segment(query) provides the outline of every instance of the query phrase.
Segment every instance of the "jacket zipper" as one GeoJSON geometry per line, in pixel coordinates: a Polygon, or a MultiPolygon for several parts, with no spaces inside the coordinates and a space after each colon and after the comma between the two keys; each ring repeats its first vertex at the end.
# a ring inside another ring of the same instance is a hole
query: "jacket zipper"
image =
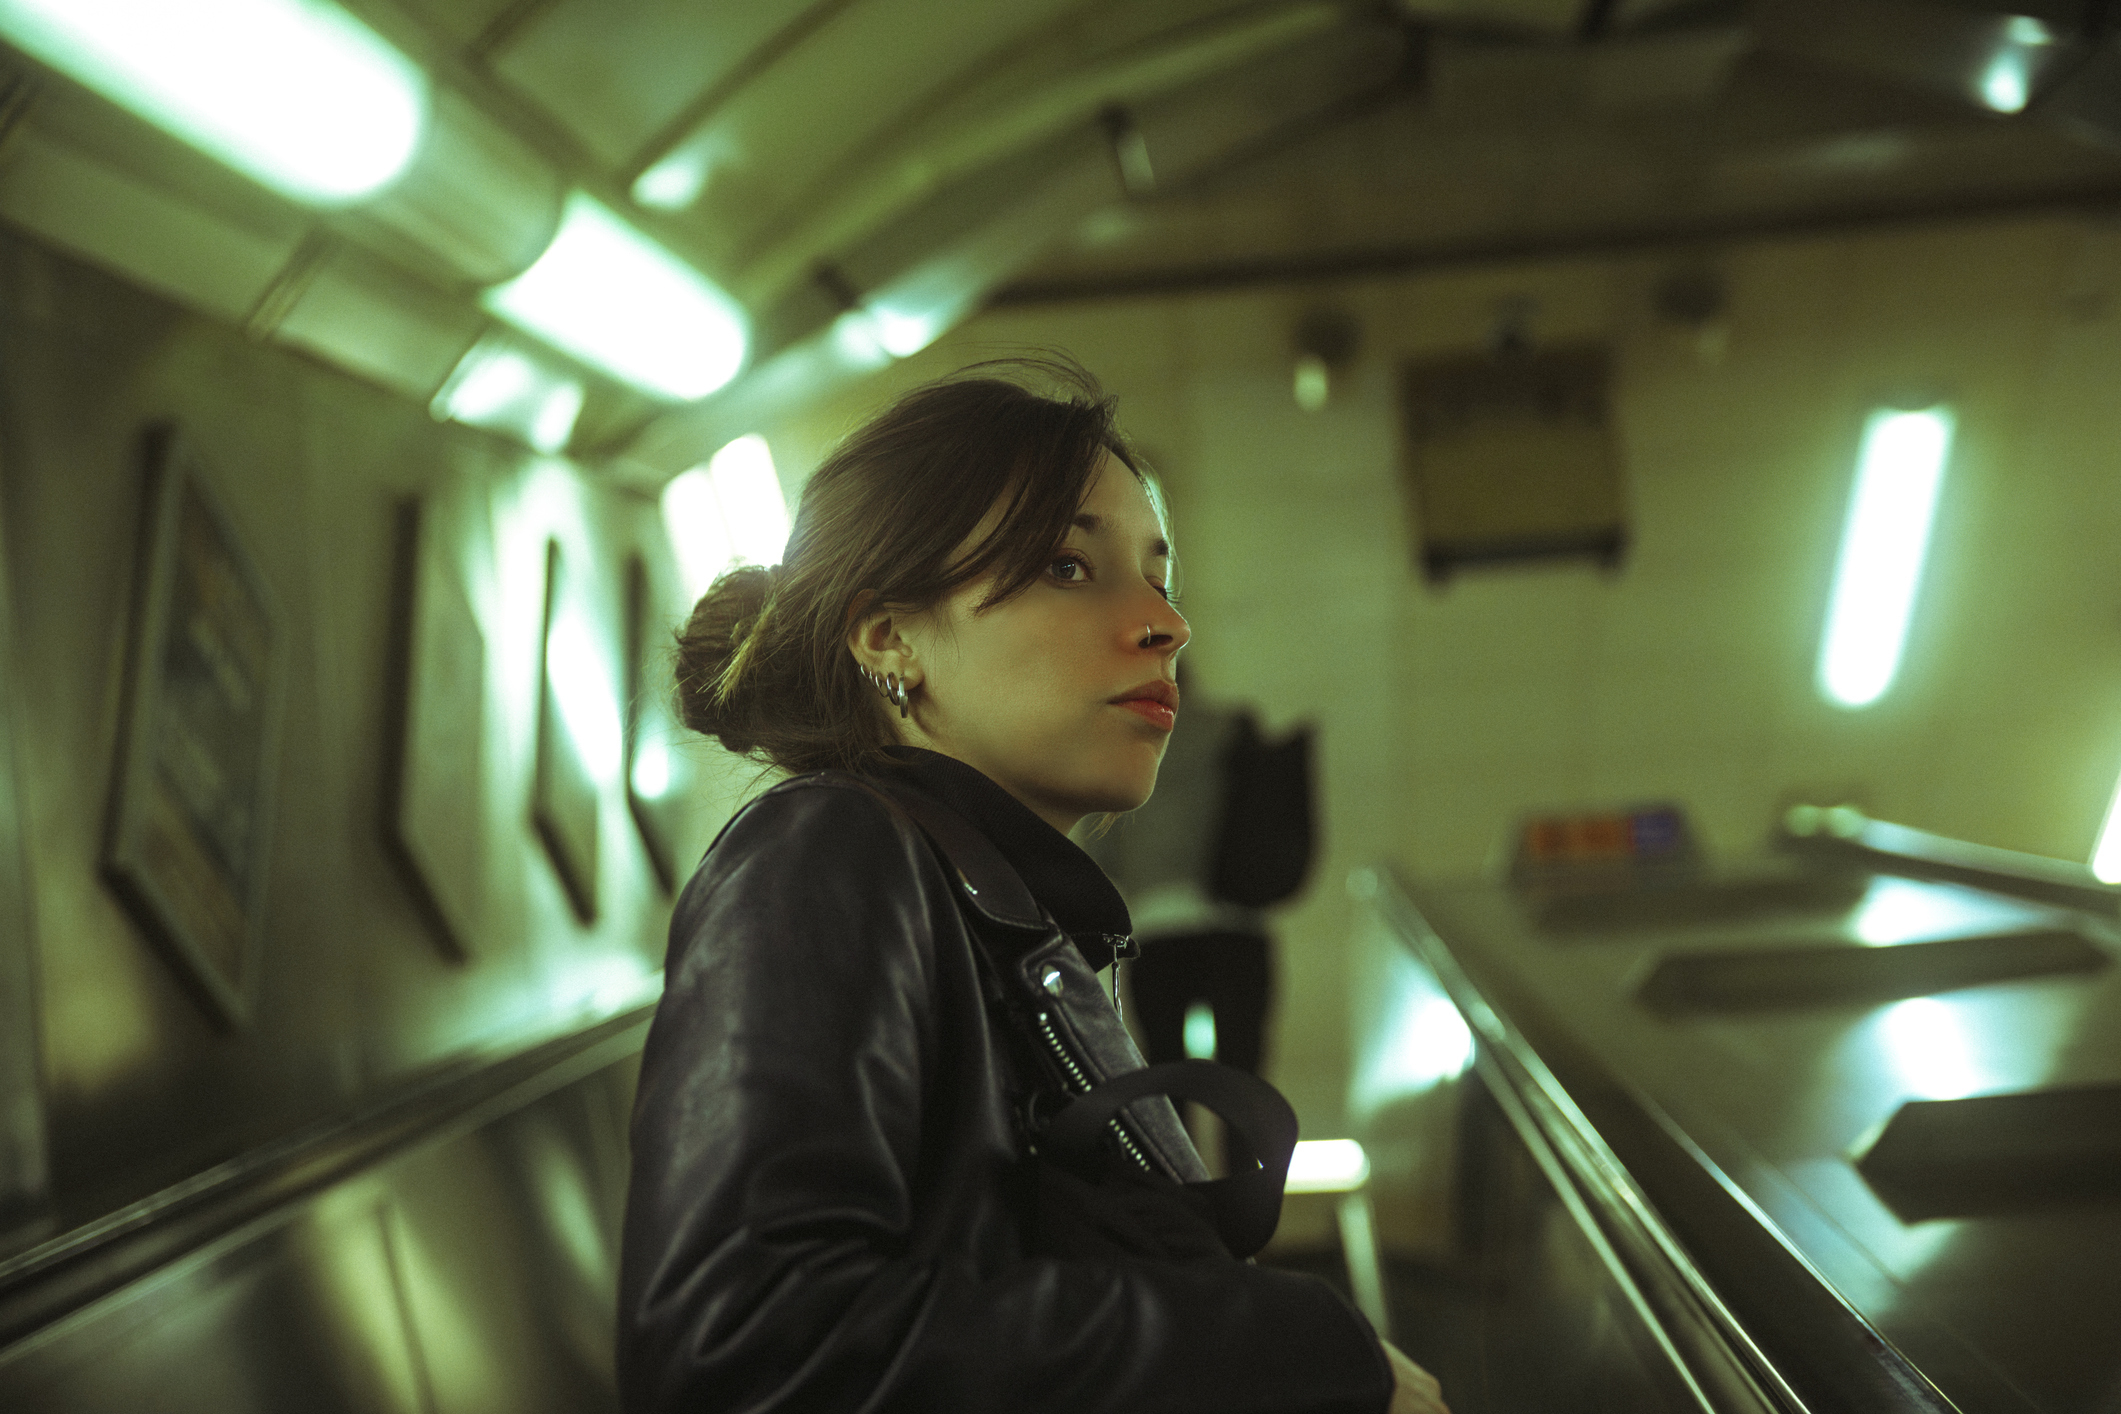
{"type": "MultiPolygon", "coordinates": [[[[1041,1011],[1035,1014],[1039,1032],[1078,1095],[1088,1093],[1093,1087],[1081,1065],[1069,1051],[1053,1022],[1050,1012],[1041,1011]]],[[[1117,1115],[1107,1122],[1123,1150],[1143,1172],[1154,1175],[1156,1170],[1117,1115]]]]}

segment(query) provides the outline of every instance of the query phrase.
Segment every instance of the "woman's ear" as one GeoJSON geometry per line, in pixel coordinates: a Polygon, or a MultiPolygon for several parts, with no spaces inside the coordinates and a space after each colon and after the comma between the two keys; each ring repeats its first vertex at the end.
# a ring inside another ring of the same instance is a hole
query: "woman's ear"
{"type": "Polygon", "coordinates": [[[921,676],[917,650],[906,635],[907,617],[887,610],[868,610],[869,597],[864,593],[851,612],[847,644],[858,665],[878,679],[893,674],[909,689],[919,684],[921,676]]]}

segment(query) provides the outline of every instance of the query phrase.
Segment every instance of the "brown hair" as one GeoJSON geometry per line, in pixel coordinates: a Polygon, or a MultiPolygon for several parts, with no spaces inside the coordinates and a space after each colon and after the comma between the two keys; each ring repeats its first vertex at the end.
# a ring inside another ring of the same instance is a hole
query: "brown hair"
{"type": "Polygon", "coordinates": [[[1139,461],[1114,426],[1113,403],[1087,371],[1063,357],[983,362],[909,392],[842,442],[813,474],[803,493],[781,566],[741,566],[720,576],[678,635],[675,696],[682,721],[730,749],[798,773],[834,767],[862,771],[896,738],[879,695],[860,675],[845,640],[856,608],[914,614],[991,575],[982,611],[1029,588],[1062,540],[1106,451],[1140,476],[1139,461]],[[986,536],[961,557],[956,552],[992,509],[999,513],[986,536]]]}

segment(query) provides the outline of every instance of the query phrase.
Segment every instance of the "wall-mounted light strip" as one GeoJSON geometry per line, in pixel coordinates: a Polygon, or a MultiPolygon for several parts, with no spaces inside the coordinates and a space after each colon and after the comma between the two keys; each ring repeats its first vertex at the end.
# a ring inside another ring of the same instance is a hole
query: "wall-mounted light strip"
{"type": "Polygon", "coordinates": [[[498,333],[489,335],[464,356],[430,405],[433,416],[519,437],[541,453],[555,454],[566,447],[584,402],[584,390],[577,378],[555,371],[513,344],[514,336],[498,333]]]}
{"type": "Polygon", "coordinates": [[[423,73],[376,34],[327,0],[0,0],[0,37],[175,136],[295,200],[324,205],[347,204],[378,193],[404,172],[418,147],[428,118],[428,86],[423,73]]]}
{"type": "Polygon", "coordinates": [[[700,399],[726,384],[740,368],[748,345],[747,323],[741,308],[711,281],[645,237],[597,201],[577,192],[568,199],[559,228],[543,254],[521,276],[487,290],[482,301],[491,312],[592,366],[653,395],[679,401],[700,399]]]}
{"type": "Polygon", "coordinates": [[[1938,406],[1916,411],[1882,409],[1872,415],[1865,430],[1818,665],[1818,686],[1828,701],[1847,708],[1865,707],[1883,696],[1897,672],[1918,587],[1937,498],[1954,430],[1952,410],[1938,406]]]}

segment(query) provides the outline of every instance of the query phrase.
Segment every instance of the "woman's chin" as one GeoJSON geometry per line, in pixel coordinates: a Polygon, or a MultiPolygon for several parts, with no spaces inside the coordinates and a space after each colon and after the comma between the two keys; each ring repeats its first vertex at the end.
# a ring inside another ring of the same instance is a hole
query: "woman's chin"
{"type": "Polygon", "coordinates": [[[1111,778],[1100,783],[1102,789],[1097,792],[1099,803],[1092,807],[1092,813],[1128,813],[1145,804],[1153,792],[1156,776],[1153,767],[1146,772],[1115,773],[1111,778]]]}

